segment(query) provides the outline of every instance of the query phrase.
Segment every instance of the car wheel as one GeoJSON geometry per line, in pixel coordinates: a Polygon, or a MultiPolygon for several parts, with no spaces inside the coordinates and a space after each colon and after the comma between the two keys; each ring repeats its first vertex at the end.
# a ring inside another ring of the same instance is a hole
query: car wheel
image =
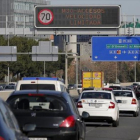
{"type": "Polygon", "coordinates": [[[118,119],[112,123],[112,126],[115,127],[119,126],[119,119],[118,119]]]}
{"type": "Polygon", "coordinates": [[[140,114],[138,112],[134,112],[133,115],[133,117],[136,117],[140,114]]]}

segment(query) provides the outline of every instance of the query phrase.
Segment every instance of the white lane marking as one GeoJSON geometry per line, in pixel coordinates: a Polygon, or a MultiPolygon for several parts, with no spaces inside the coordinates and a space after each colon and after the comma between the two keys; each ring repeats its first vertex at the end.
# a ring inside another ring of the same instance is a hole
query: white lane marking
{"type": "MultiPolygon", "coordinates": [[[[97,128],[98,127],[95,127],[91,129],[87,131],[86,130],[86,134],[97,128]]],[[[103,124],[99,124],[99,126],[103,126],[103,124]]],[[[96,123],[95,122],[95,124],[96,124],[96,123]]],[[[97,122],[97,124],[98,124],[98,123],[97,122]]]]}
{"type": "Polygon", "coordinates": [[[87,131],[86,130],[86,135],[89,131],[90,132],[94,129],[96,128],[93,128],[91,129],[87,131]]]}

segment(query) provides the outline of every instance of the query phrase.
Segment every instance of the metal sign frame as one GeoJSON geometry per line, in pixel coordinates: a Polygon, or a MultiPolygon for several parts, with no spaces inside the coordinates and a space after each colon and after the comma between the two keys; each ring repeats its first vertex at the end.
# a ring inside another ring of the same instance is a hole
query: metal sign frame
{"type": "Polygon", "coordinates": [[[67,6],[63,5],[59,6],[61,5],[57,6],[45,5],[47,6],[40,5],[38,5],[34,7],[34,24],[35,28],[43,28],[41,29],[46,28],[55,29],[60,28],[61,29],[68,28],[72,29],[73,28],[74,29],[79,28],[77,29],[88,28],[86,29],[93,28],[120,28],[121,24],[121,6],[119,5],[85,5],[87,6],[82,5],[78,6],[80,5],[76,6],[78,5],[73,5],[67,6]],[[91,27],[93,26],[87,27],[37,27],[36,22],[37,21],[36,14],[36,8],[38,8],[39,6],[40,8],[43,7],[47,8],[50,7],[118,7],[119,9],[119,20],[118,18],[119,22],[119,26],[117,27],[91,27]]]}

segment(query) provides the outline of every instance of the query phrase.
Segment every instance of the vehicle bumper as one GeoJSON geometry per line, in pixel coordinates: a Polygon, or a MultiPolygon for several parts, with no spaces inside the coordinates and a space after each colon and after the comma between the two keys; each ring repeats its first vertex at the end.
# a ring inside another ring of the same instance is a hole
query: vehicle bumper
{"type": "Polygon", "coordinates": [[[91,116],[86,119],[83,120],[86,122],[93,122],[91,121],[96,122],[113,122],[114,121],[112,117],[98,116],[91,116]]]}
{"type": "Polygon", "coordinates": [[[81,109],[79,109],[79,112],[82,117],[82,112],[84,111],[90,114],[88,115],[91,116],[87,119],[86,120],[90,119],[88,120],[99,121],[97,120],[102,121],[108,120],[111,121],[112,120],[113,121],[117,120],[117,113],[114,109],[106,111],[89,111],[81,109]]]}
{"type": "Polygon", "coordinates": [[[124,107],[119,106],[119,112],[134,112],[138,111],[138,106],[136,105],[130,105],[132,106],[124,107]]]}
{"type": "Polygon", "coordinates": [[[76,131],[68,130],[69,131],[61,130],[50,130],[52,129],[48,130],[48,128],[46,131],[42,130],[37,131],[33,131],[26,134],[30,139],[30,137],[33,138],[47,138],[47,140],[75,140],[77,136],[77,135],[76,131]]]}

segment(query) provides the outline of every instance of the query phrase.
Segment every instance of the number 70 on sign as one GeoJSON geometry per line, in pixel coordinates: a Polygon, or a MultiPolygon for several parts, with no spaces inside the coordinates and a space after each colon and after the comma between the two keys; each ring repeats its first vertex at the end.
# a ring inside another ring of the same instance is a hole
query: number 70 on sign
{"type": "Polygon", "coordinates": [[[46,25],[47,25],[51,24],[54,18],[53,12],[51,10],[47,9],[42,9],[38,14],[38,20],[41,24],[46,25]]]}

